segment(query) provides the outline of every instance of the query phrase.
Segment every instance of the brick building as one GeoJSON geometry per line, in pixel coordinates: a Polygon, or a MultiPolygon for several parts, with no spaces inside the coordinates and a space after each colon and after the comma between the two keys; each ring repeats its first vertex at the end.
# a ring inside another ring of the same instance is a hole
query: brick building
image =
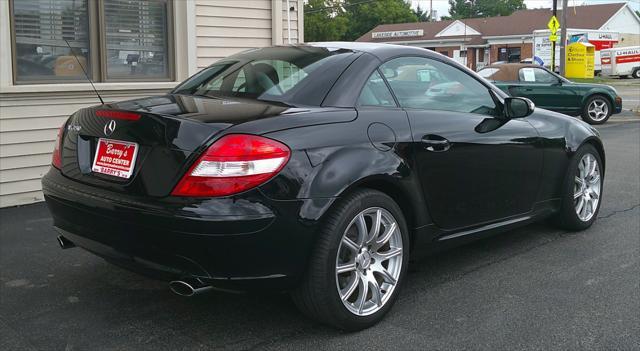
{"type": "MultiPolygon", "coordinates": [[[[532,57],[533,31],[547,29],[547,24],[552,14],[551,9],[531,9],[516,11],[510,16],[427,22],[379,25],[361,37],[357,41],[401,44],[422,47],[439,52],[457,60],[474,70],[497,61],[517,62],[532,57]]],[[[616,32],[620,34],[617,46],[640,45],[640,19],[626,3],[603,4],[569,7],[567,15],[567,29],[590,31],[598,30],[616,32]]],[[[558,18],[561,18],[562,10],[558,10],[558,18]]]]}

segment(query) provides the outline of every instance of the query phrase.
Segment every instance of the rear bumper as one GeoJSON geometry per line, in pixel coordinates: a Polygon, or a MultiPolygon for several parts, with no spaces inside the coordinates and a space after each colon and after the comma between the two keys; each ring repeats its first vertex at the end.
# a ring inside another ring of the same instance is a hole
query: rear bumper
{"type": "Polygon", "coordinates": [[[309,200],[273,201],[256,189],[235,197],[212,199],[191,199],[169,198],[153,200],[134,198],[125,194],[117,194],[69,180],[56,169],[51,169],[42,180],[43,191],[57,231],[79,246],[102,257],[115,264],[143,274],[166,280],[188,277],[196,277],[218,288],[237,290],[251,290],[255,288],[278,290],[286,290],[295,286],[303,273],[312,247],[317,221],[300,219],[300,210],[309,200]]]}

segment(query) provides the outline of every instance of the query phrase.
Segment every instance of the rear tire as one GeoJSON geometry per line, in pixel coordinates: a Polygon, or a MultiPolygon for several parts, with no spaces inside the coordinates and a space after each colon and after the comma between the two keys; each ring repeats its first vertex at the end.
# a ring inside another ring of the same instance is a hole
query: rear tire
{"type": "Polygon", "coordinates": [[[612,115],[613,109],[612,103],[603,95],[594,95],[589,97],[583,107],[583,110],[581,115],[583,120],[588,123],[594,125],[602,124],[606,122],[610,117],[612,115]]]}
{"type": "Polygon", "coordinates": [[[632,76],[633,78],[640,79],[640,68],[637,68],[633,71],[632,76]]]}
{"type": "Polygon", "coordinates": [[[407,225],[401,210],[394,200],[385,194],[376,190],[362,189],[354,192],[339,201],[327,216],[321,229],[305,276],[301,284],[292,294],[294,302],[303,313],[320,322],[343,330],[354,331],[365,329],[379,322],[390,309],[396,300],[405,277],[409,258],[409,239],[407,225]]]}
{"type": "Polygon", "coordinates": [[[589,228],[597,218],[598,213],[602,202],[603,186],[603,171],[601,158],[595,147],[589,144],[586,144],[579,148],[570,162],[561,195],[562,201],[561,208],[555,219],[556,224],[564,229],[573,231],[582,230],[589,228]]]}

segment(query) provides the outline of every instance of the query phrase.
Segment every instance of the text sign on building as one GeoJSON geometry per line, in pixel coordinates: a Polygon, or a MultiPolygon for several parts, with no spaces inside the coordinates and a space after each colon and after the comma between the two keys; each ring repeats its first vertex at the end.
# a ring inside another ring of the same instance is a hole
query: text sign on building
{"type": "Polygon", "coordinates": [[[424,30],[420,29],[415,30],[392,31],[380,32],[372,32],[372,38],[375,39],[393,38],[410,37],[418,37],[424,35],[424,30]]]}

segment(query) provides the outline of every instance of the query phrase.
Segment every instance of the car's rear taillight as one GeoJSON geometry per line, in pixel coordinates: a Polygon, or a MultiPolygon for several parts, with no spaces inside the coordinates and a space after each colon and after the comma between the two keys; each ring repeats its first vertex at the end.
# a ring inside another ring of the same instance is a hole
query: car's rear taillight
{"type": "Polygon", "coordinates": [[[52,156],[52,166],[58,169],[61,169],[62,165],[61,166],[62,162],[61,152],[62,148],[61,146],[63,133],[64,133],[64,129],[66,125],[66,122],[59,128],[56,139],[52,156]]]}
{"type": "Polygon", "coordinates": [[[210,146],[206,151],[194,164],[176,186],[172,192],[172,196],[205,197],[211,197],[231,195],[253,188],[264,183],[273,177],[285,166],[290,156],[290,149],[285,145],[277,141],[260,136],[241,134],[231,134],[223,137],[210,146]]]}

